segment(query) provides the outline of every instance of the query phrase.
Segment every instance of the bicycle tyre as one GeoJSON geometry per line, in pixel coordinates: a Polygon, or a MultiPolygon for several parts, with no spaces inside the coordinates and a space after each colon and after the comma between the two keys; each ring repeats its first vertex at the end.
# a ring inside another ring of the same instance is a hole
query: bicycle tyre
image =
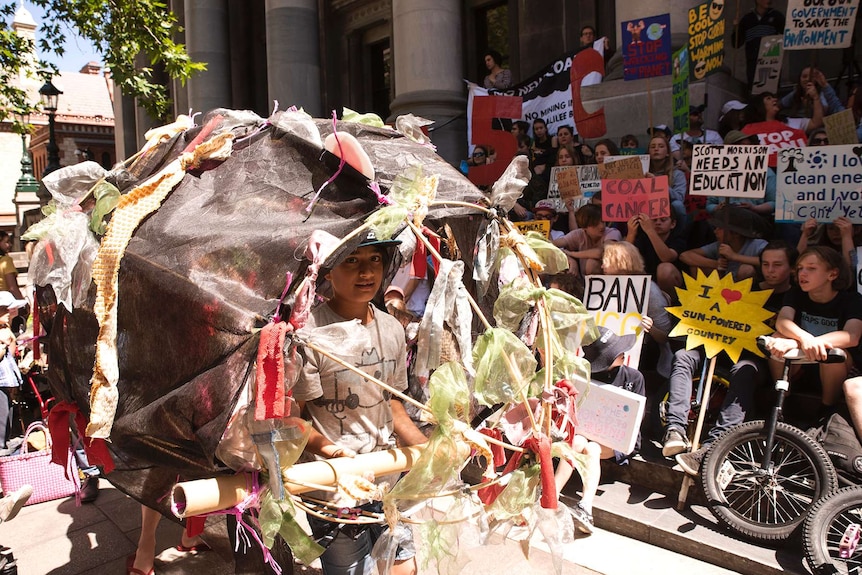
{"type": "Polygon", "coordinates": [[[802,430],[782,422],[777,425],[772,457],[774,472],[760,472],[765,444],[766,422],[761,420],[744,423],[729,430],[719,437],[707,452],[702,465],[701,481],[711,513],[723,524],[736,533],[754,542],[771,544],[787,540],[800,526],[810,508],[821,498],[837,488],[837,473],[823,448],[802,430]]]}
{"type": "Polygon", "coordinates": [[[812,507],[803,524],[803,540],[806,560],[814,575],[831,574],[862,574],[862,546],[858,547],[852,556],[842,560],[839,555],[839,544],[849,523],[862,523],[862,486],[854,486],[841,489],[821,499],[812,507]]]}

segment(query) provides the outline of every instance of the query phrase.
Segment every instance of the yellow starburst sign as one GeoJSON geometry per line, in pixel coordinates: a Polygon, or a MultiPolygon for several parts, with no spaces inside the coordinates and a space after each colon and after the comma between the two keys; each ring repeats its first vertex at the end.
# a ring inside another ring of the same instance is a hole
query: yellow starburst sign
{"type": "Polygon", "coordinates": [[[724,350],[733,362],[737,362],[743,349],[748,349],[761,356],[755,341],[758,336],[769,334],[773,331],[764,322],[774,314],[763,307],[773,290],[751,291],[752,279],[735,282],[731,274],[720,277],[716,270],[707,276],[699,269],[696,279],[684,273],[685,289],[676,288],[681,305],[667,308],[668,312],[679,318],[679,322],[669,336],[686,336],[686,349],[691,350],[703,344],[706,355],[711,358],[724,350]]]}

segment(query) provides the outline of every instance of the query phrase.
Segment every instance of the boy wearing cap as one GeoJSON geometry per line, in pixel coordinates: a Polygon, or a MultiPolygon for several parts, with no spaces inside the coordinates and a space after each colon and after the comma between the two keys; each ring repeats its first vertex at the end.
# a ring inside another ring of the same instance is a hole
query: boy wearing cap
{"type": "Polygon", "coordinates": [[[558,214],[554,202],[550,200],[545,199],[537,201],[533,209],[535,220],[546,220],[550,221],[551,228],[550,233],[550,240],[555,240],[561,238],[566,234],[560,230],[552,229],[558,218],[558,214]]]}
{"type": "Polygon", "coordinates": [[[10,328],[12,318],[17,314],[17,310],[27,305],[26,300],[15,298],[13,294],[7,291],[0,291],[0,391],[4,392],[0,396],[0,449],[6,449],[6,443],[12,433],[12,403],[23,380],[15,359],[16,345],[16,339],[10,328]]]}
{"type": "Polygon", "coordinates": [[[707,274],[716,269],[731,273],[736,281],[754,276],[759,265],[759,255],[767,244],[766,240],[760,239],[762,222],[757,215],[746,209],[733,206],[727,206],[717,211],[711,221],[715,228],[717,241],[698,248],[687,250],[680,255],[680,260],[691,268],[691,274],[696,275],[696,268],[700,268],[707,274]]]}
{"type": "MultiPolygon", "coordinates": [[[[313,431],[306,448],[309,452],[326,457],[350,456],[393,448],[396,444],[404,446],[424,443],[426,438],[410,419],[400,401],[381,388],[322,354],[307,349],[305,365],[293,393],[300,410],[312,421],[313,431]]],[[[356,250],[332,268],[325,276],[332,286],[333,297],[312,311],[307,327],[320,327],[335,323],[359,320],[365,341],[362,351],[356,355],[341,354],[342,359],[400,391],[407,387],[405,334],[402,325],[394,318],[370,304],[380,291],[393,247],[401,242],[394,240],[379,240],[369,233],[356,250]]],[[[364,529],[336,529],[338,524],[309,517],[314,536],[329,543],[321,559],[325,575],[360,573],[372,568],[370,553],[375,542],[384,532],[383,526],[371,525],[364,529]]],[[[416,573],[415,552],[408,536],[401,543],[391,572],[400,575],[416,573]]],[[[363,505],[363,509],[380,511],[380,502],[363,505]]],[[[397,476],[375,478],[378,483],[397,480],[397,476]]],[[[334,494],[324,493],[321,498],[331,498],[334,494]]]]}
{"type": "Polygon", "coordinates": [[[689,110],[689,129],[685,132],[675,134],[669,139],[671,153],[678,162],[681,158],[681,142],[688,142],[694,144],[709,144],[720,145],[723,143],[720,134],[716,131],[704,128],[703,112],[705,105],[696,106],[692,105],[689,110]]]}

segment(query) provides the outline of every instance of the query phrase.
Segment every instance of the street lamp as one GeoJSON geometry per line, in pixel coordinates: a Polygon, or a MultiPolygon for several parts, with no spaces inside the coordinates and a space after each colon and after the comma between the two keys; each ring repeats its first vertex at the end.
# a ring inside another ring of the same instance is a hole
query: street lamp
{"type": "Polygon", "coordinates": [[[22,143],[21,174],[15,186],[15,195],[14,202],[16,206],[16,222],[19,230],[21,230],[23,222],[21,218],[21,206],[33,205],[30,199],[35,195],[38,197],[40,186],[33,173],[31,156],[27,147],[27,134],[30,128],[30,113],[25,111],[16,111],[14,114],[18,124],[21,127],[20,132],[22,143]]]}
{"type": "MultiPolygon", "coordinates": [[[[43,178],[52,172],[60,168],[59,148],[56,142],[55,129],[55,115],[58,108],[58,103],[59,97],[63,92],[58,89],[49,79],[39,90],[43,110],[48,113],[49,125],[49,138],[47,146],[47,163],[42,175],[43,178]]],[[[46,205],[50,199],[50,194],[43,184],[39,188],[38,196],[42,205],[46,205]]]]}

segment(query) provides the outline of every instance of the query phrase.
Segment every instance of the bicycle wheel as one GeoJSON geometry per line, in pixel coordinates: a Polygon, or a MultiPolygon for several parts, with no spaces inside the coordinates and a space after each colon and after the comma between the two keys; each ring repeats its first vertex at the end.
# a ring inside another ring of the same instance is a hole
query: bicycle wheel
{"type": "Polygon", "coordinates": [[[811,509],[803,524],[803,537],[806,560],[814,573],[818,575],[827,573],[850,574],[862,575],[862,548],[846,549],[852,552],[845,558],[841,558],[840,543],[851,524],[862,524],[862,487],[855,486],[839,490],[818,501],[811,509]]]}
{"type": "Polygon", "coordinates": [[[786,540],[802,522],[806,513],[817,500],[836,489],[838,476],[823,448],[801,430],[780,421],[777,425],[770,469],[761,469],[765,449],[766,421],[751,421],[727,431],[710,448],[703,461],[701,480],[710,510],[720,522],[742,536],[759,543],[773,543],[786,540]]]}

